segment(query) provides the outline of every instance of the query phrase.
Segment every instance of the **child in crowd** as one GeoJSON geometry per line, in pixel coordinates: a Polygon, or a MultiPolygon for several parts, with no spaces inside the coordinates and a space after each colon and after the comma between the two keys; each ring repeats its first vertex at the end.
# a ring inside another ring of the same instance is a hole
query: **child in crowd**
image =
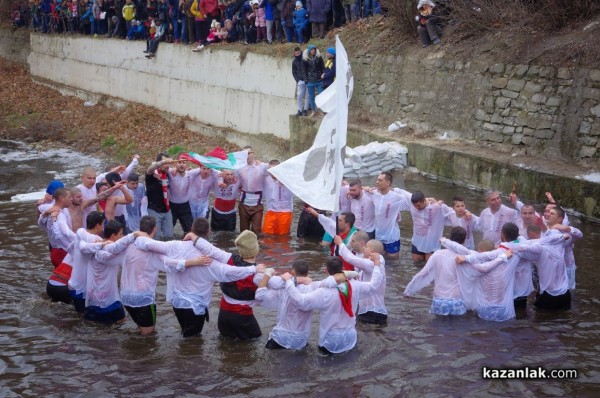
{"type": "Polygon", "coordinates": [[[239,36],[238,31],[236,27],[231,19],[226,19],[224,28],[226,32],[225,39],[228,43],[231,43],[236,42],[239,40],[239,36]]]}
{"type": "Polygon", "coordinates": [[[433,10],[436,6],[431,0],[419,0],[417,7],[420,15],[416,16],[416,20],[419,24],[417,28],[418,34],[423,48],[427,47],[430,43],[436,44],[440,43],[439,35],[441,35],[442,31],[440,20],[437,16],[433,14],[433,10]]]}
{"type": "Polygon", "coordinates": [[[137,40],[141,39],[144,35],[144,28],[141,22],[141,21],[136,20],[132,20],[131,25],[128,31],[127,35],[127,39],[130,40],[137,40]]]}
{"type": "Polygon", "coordinates": [[[298,0],[296,3],[296,9],[293,15],[293,22],[296,35],[297,43],[301,44],[306,41],[304,39],[305,37],[306,29],[309,23],[309,18],[308,11],[303,8],[302,2],[298,0]]]}
{"type": "Polygon", "coordinates": [[[131,173],[127,179],[127,188],[130,192],[134,201],[126,205],[126,210],[125,214],[126,218],[126,225],[130,231],[135,231],[139,230],[140,222],[141,217],[146,216],[147,212],[148,199],[147,199],[145,186],[139,183],[139,175],[135,173],[131,173]]]}
{"type": "Polygon", "coordinates": [[[266,24],[265,13],[265,7],[259,7],[259,0],[252,0],[252,5],[253,13],[255,17],[255,25],[257,33],[256,42],[260,42],[266,40],[267,36],[266,24]]]}
{"type": "Polygon", "coordinates": [[[458,196],[453,198],[452,203],[452,207],[455,213],[446,216],[445,226],[457,227],[460,226],[466,230],[466,236],[464,246],[470,250],[474,250],[474,242],[473,233],[476,223],[479,218],[467,210],[466,210],[464,198],[458,196]]]}
{"type": "Polygon", "coordinates": [[[221,35],[221,27],[220,23],[216,20],[212,20],[211,27],[208,35],[206,40],[207,44],[218,43],[222,40],[221,35]]]}
{"type": "Polygon", "coordinates": [[[147,40],[146,58],[150,59],[153,58],[157,50],[159,43],[164,40],[167,30],[167,26],[164,20],[159,19],[158,27],[152,20],[152,24],[154,27],[154,33],[152,37],[147,40]]]}
{"type": "Polygon", "coordinates": [[[136,9],[134,4],[133,4],[132,0],[126,0],[126,4],[123,7],[122,11],[122,15],[125,21],[127,33],[130,29],[132,25],[132,21],[135,22],[136,13],[136,9]]]}

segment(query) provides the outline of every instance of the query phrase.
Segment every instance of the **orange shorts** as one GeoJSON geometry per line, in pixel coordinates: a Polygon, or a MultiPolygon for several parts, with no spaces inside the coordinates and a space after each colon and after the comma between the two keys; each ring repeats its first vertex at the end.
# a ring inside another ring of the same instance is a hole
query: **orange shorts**
{"type": "Polygon", "coordinates": [[[292,218],[292,212],[281,212],[267,211],[264,217],[262,232],[266,234],[279,235],[284,235],[290,233],[290,229],[292,218]]]}

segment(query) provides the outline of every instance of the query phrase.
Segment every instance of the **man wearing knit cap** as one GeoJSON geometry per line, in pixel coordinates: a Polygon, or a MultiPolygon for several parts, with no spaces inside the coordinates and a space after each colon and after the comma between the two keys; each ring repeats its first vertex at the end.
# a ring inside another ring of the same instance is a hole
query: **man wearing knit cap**
{"type": "MultiPolygon", "coordinates": [[[[218,328],[221,335],[242,340],[258,337],[262,335],[260,328],[251,307],[254,303],[257,286],[254,279],[254,274],[246,278],[235,282],[221,283],[220,285],[223,295],[220,304],[220,309],[218,319],[218,328]]],[[[238,253],[232,255],[229,261],[230,265],[238,267],[256,266],[256,257],[259,251],[259,246],[256,234],[249,230],[245,230],[236,238],[235,243],[238,253]]]]}

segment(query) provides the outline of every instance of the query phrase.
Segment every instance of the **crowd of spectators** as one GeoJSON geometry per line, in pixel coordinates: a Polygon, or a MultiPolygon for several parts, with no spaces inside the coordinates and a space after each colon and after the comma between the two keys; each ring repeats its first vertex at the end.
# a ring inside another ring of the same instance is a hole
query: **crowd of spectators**
{"type": "Polygon", "coordinates": [[[306,43],[313,37],[323,38],[328,29],[338,27],[355,20],[382,13],[378,0],[30,0],[15,7],[12,16],[15,27],[27,27],[43,33],[64,33],[111,37],[134,40],[150,40],[155,38],[157,31],[162,33],[160,41],[197,45],[194,50],[200,51],[205,45],[222,41],[226,42],[265,43],[283,42],[306,43]]]}

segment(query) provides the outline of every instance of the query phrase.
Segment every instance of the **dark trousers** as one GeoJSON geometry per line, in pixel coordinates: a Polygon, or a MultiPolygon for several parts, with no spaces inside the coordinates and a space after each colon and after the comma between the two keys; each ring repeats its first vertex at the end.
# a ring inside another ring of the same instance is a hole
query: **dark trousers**
{"type": "Polygon", "coordinates": [[[185,234],[191,231],[191,227],[193,222],[193,218],[189,202],[181,203],[174,203],[170,202],[170,206],[173,220],[173,226],[175,226],[178,219],[185,234]]]}
{"type": "Polygon", "coordinates": [[[192,309],[185,309],[177,308],[173,307],[174,312],[181,327],[181,332],[183,337],[190,337],[200,335],[202,331],[205,321],[208,321],[208,310],[207,308],[205,314],[200,315],[196,315],[192,309]]]}
{"type": "Polygon", "coordinates": [[[567,292],[561,295],[557,296],[553,296],[545,292],[537,295],[534,304],[537,308],[548,310],[569,310],[571,307],[571,294],[568,289],[567,292]]]}
{"type": "Polygon", "coordinates": [[[420,25],[417,27],[418,33],[420,40],[423,45],[427,45],[436,39],[438,39],[442,32],[442,29],[440,25],[431,20],[428,20],[425,27],[420,25]]]}
{"type": "Polygon", "coordinates": [[[256,233],[261,232],[262,225],[263,211],[264,210],[263,205],[252,206],[248,206],[241,203],[238,205],[238,209],[240,221],[240,232],[242,232],[249,229],[256,233]]]}
{"type": "Polygon", "coordinates": [[[245,315],[220,309],[218,317],[218,327],[220,334],[227,337],[236,338],[241,340],[245,340],[253,338],[259,337],[263,334],[254,315],[245,315]]]}
{"type": "Polygon", "coordinates": [[[72,298],[69,291],[68,286],[64,285],[54,285],[48,282],[46,288],[46,292],[53,302],[62,302],[68,304],[72,304],[72,298]]]}
{"type": "Polygon", "coordinates": [[[387,315],[385,314],[378,313],[371,311],[369,311],[364,313],[357,316],[358,321],[362,323],[374,324],[381,325],[385,325],[387,322],[387,315]]]}

